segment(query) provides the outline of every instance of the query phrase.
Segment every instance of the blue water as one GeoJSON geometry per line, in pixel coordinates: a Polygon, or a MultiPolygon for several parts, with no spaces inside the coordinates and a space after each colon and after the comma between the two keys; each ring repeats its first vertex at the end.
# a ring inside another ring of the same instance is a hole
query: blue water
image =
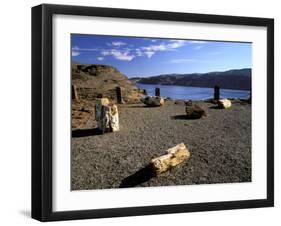
{"type": "MultiPolygon", "coordinates": [[[[160,93],[162,97],[169,97],[173,99],[190,100],[203,100],[213,98],[214,93],[214,89],[212,88],[193,87],[185,86],[164,85],[148,84],[144,84],[136,83],[137,87],[142,89],[146,89],[148,95],[154,96],[155,94],[155,88],[158,87],[160,88],[160,93]]],[[[249,98],[250,92],[251,91],[243,90],[242,90],[220,89],[220,94],[221,98],[239,98],[244,99],[249,98]]]]}

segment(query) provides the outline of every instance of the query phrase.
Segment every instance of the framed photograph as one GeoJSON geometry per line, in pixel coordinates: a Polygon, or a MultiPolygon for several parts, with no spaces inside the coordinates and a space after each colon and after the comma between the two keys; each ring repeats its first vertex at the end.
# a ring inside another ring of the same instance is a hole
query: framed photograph
{"type": "Polygon", "coordinates": [[[43,4],[32,8],[32,217],[41,221],[48,221],[188,212],[265,207],[274,206],[274,19],[152,11],[43,4]]]}

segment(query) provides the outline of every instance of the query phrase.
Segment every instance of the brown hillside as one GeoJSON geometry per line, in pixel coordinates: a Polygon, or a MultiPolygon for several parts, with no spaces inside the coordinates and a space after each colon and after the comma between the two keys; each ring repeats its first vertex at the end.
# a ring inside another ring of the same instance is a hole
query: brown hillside
{"type": "Polygon", "coordinates": [[[119,86],[121,87],[123,100],[128,103],[139,102],[139,100],[142,95],[138,89],[133,82],[129,80],[126,76],[121,73],[115,68],[111,66],[105,65],[95,65],[97,64],[90,65],[72,64],[72,83],[76,85],[78,93],[79,98],[84,99],[92,100],[96,98],[100,94],[108,98],[112,101],[116,101],[116,87],[119,86]]]}
{"type": "Polygon", "coordinates": [[[83,128],[87,123],[89,119],[94,117],[95,100],[101,93],[105,97],[109,98],[111,102],[116,102],[116,87],[121,87],[122,96],[124,103],[139,103],[140,99],[143,95],[139,89],[135,86],[133,82],[129,80],[126,76],[122,74],[115,68],[111,66],[105,65],[85,65],[73,63],[72,66],[72,84],[76,85],[77,89],[78,96],[78,100],[72,100],[72,128],[83,128]]]}

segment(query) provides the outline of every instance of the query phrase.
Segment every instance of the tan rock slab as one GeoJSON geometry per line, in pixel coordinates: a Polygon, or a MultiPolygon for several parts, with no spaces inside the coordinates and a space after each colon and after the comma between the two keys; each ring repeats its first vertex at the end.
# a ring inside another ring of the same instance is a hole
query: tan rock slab
{"type": "Polygon", "coordinates": [[[185,143],[180,143],[174,147],[167,150],[166,149],[166,154],[158,157],[151,160],[150,163],[151,168],[156,175],[157,175],[166,171],[176,166],[186,160],[190,157],[190,153],[184,144],[185,143]]]}
{"type": "Polygon", "coordinates": [[[224,109],[230,108],[231,106],[232,105],[230,100],[228,99],[220,99],[222,100],[218,100],[218,107],[224,109]]]}

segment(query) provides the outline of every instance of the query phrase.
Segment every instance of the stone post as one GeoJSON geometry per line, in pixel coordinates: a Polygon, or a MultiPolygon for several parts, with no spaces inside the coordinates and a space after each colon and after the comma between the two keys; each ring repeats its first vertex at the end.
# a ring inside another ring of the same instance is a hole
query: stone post
{"type": "Polygon", "coordinates": [[[97,94],[97,98],[103,98],[103,94],[99,93],[97,94]]]}
{"type": "Polygon", "coordinates": [[[220,99],[220,87],[216,85],[215,87],[214,85],[214,100],[216,100],[216,101],[220,99]]]}
{"type": "Polygon", "coordinates": [[[143,89],[143,94],[146,95],[147,95],[147,93],[146,89],[143,89]]]}
{"type": "Polygon", "coordinates": [[[82,65],[77,65],[77,73],[80,73],[82,67],[80,66],[82,65]]]}
{"type": "Polygon", "coordinates": [[[122,104],[122,96],[121,89],[118,85],[118,87],[116,87],[116,92],[117,102],[118,104],[122,104]]]}
{"type": "Polygon", "coordinates": [[[161,97],[160,96],[160,89],[161,88],[157,87],[155,89],[155,96],[161,97]]]}
{"type": "Polygon", "coordinates": [[[78,100],[78,95],[76,85],[72,84],[72,99],[78,100]]]}
{"type": "Polygon", "coordinates": [[[250,91],[249,100],[248,98],[248,103],[251,104],[252,102],[252,91],[250,91]]]}

